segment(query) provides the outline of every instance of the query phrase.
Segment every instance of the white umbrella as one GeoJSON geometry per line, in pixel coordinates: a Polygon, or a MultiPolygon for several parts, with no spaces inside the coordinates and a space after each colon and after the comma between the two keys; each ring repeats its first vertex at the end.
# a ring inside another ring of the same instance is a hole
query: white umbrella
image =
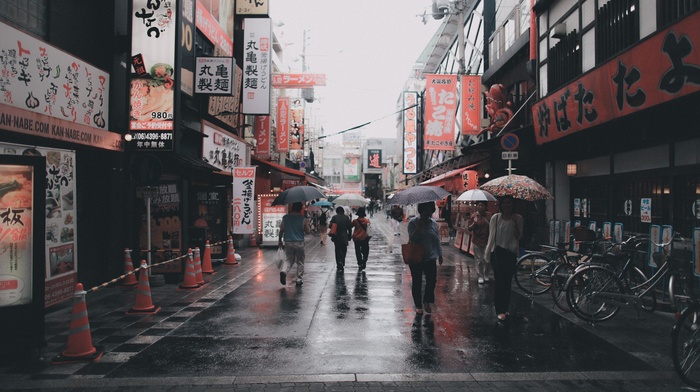
{"type": "Polygon", "coordinates": [[[369,201],[360,195],[353,193],[346,193],[333,200],[334,205],[356,207],[367,206],[369,203],[369,201]]]}
{"type": "Polygon", "coordinates": [[[478,189],[473,189],[465,192],[460,195],[455,201],[497,201],[496,197],[486,191],[478,189]]]}

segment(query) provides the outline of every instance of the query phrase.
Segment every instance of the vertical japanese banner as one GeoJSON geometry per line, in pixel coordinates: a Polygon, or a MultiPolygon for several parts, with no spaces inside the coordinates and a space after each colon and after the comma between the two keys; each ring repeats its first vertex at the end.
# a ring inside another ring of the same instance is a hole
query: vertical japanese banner
{"type": "Polygon", "coordinates": [[[277,112],[277,152],[289,152],[289,115],[290,101],[289,97],[281,97],[278,99],[277,112]]]}
{"type": "Polygon", "coordinates": [[[176,0],[165,2],[155,2],[151,0],[132,0],[132,44],[131,61],[132,69],[130,93],[130,126],[137,150],[169,150],[173,148],[173,143],[174,75],[177,24],[174,19],[178,9],[176,0]]]}
{"type": "Polygon", "coordinates": [[[481,98],[481,77],[477,75],[465,75],[461,77],[461,97],[462,119],[461,123],[462,129],[462,135],[476,135],[480,133],[481,129],[482,102],[481,98]]]}
{"type": "Polygon", "coordinates": [[[367,158],[368,158],[367,165],[367,169],[382,169],[382,149],[368,149],[367,158]]]}
{"type": "Polygon", "coordinates": [[[426,75],[426,88],[425,109],[424,121],[425,125],[424,136],[424,150],[442,150],[453,151],[455,139],[454,134],[455,114],[457,103],[457,75],[426,75]]]}
{"type": "Polygon", "coordinates": [[[404,105],[403,120],[403,128],[404,132],[403,139],[403,174],[413,174],[417,173],[417,155],[418,139],[417,128],[418,120],[417,116],[419,112],[418,99],[418,92],[403,92],[404,105]]]}
{"type": "Polygon", "coordinates": [[[255,185],[255,167],[238,167],[234,169],[233,182],[233,234],[251,234],[255,233],[254,217],[255,209],[255,197],[254,193],[255,185]]]}
{"type": "MultiPolygon", "coordinates": [[[[1,143],[0,148],[0,154],[9,155],[29,155],[46,157],[45,244],[45,302],[46,307],[71,299],[77,279],[78,266],[77,261],[77,216],[75,206],[77,205],[76,174],[75,170],[76,158],[74,151],[1,143]]],[[[0,174],[0,190],[5,182],[0,174]]],[[[4,205],[4,196],[0,201],[0,206],[4,205]]]]}
{"type": "Polygon", "coordinates": [[[271,155],[270,146],[271,142],[270,135],[270,116],[255,116],[254,128],[256,143],[256,157],[266,158],[271,155]]]}
{"type": "Polygon", "coordinates": [[[40,191],[34,188],[34,168],[29,165],[0,164],[0,307],[31,304],[33,300],[33,274],[41,272],[33,270],[33,244],[34,234],[32,225],[36,209],[33,205],[34,192],[40,191]]]}
{"type": "Polygon", "coordinates": [[[245,18],[244,23],[243,49],[244,53],[243,82],[243,113],[248,114],[268,115],[270,111],[271,77],[271,18],[245,18]]]}
{"type": "Polygon", "coordinates": [[[301,99],[297,98],[292,101],[290,108],[290,115],[289,119],[290,133],[289,141],[290,145],[290,150],[303,150],[304,128],[304,124],[303,120],[304,114],[304,105],[301,99]]]}
{"type": "Polygon", "coordinates": [[[651,208],[651,202],[652,202],[651,198],[643,198],[641,199],[640,208],[640,212],[641,222],[644,223],[651,223],[652,219],[651,208]]]}

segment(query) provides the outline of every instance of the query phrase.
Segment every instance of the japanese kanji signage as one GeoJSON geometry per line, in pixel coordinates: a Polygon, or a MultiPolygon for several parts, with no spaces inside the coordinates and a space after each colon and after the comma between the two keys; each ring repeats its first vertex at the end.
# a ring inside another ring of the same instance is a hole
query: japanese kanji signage
{"type": "Polygon", "coordinates": [[[174,20],[178,9],[176,0],[165,2],[156,2],[149,0],[132,0],[132,70],[130,94],[130,129],[135,142],[135,150],[171,150],[173,146],[173,137],[174,79],[174,71],[177,25],[174,20]]]}
{"type": "Polygon", "coordinates": [[[277,112],[277,152],[289,152],[289,119],[290,101],[289,97],[278,97],[277,112]]]}
{"type": "Polygon", "coordinates": [[[289,138],[290,150],[303,150],[304,136],[304,107],[302,99],[295,99],[291,102],[290,111],[289,124],[290,134],[289,138]]]}
{"type": "Polygon", "coordinates": [[[419,112],[418,99],[418,92],[404,92],[403,97],[404,103],[403,107],[408,109],[403,110],[403,174],[413,174],[417,173],[417,167],[418,157],[417,153],[418,143],[418,137],[417,128],[418,120],[417,116],[419,112]]]}
{"type": "Polygon", "coordinates": [[[269,0],[236,0],[236,15],[267,15],[269,12],[269,0]]]}
{"type": "Polygon", "coordinates": [[[229,33],[221,27],[222,22],[229,23],[229,21],[219,21],[207,10],[207,6],[201,1],[196,1],[196,27],[215,45],[215,56],[228,57],[233,57],[233,42],[229,33]]]}
{"type": "Polygon", "coordinates": [[[457,104],[457,75],[426,75],[426,81],[424,127],[424,150],[444,150],[453,151],[455,139],[454,133],[455,115],[457,104]]]}
{"type": "Polygon", "coordinates": [[[461,77],[461,97],[462,119],[461,123],[463,135],[476,135],[480,133],[481,129],[482,106],[481,85],[481,77],[477,75],[465,75],[461,77]]]}
{"type": "Polygon", "coordinates": [[[372,169],[380,169],[382,168],[381,163],[382,165],[382,150],[380,149],[368,149],[368,157],[367,168],[372,169]]]}
{"type": "Polygon", "coordinates": [[[203,94],[222,95],[231,95],[233,90],[233,86],[232,80],[234,73],[234,62],[233,58],[225,57],[199,57],[196,59],[195,80],[195,93],[203,94]]]}
{"type": "Polygon", "coordinates": [[[235,167],[233,175],[233,234],[253,234],[255,231],[254,221],[255,203],[255,167],[235,167]]]}
{"type": "Polygon", "coordinates": [[[278,194],[269,194],[267,195],[258,195],[258,209],[260,218],[259,223],[259,231],[262,237],[263,245],[277,244],[279,236],[279,232],[282,220],[287,211],[287,205],[277,206],[273,206],[272,203],[277,195],[278,194]]]}
{"type": "Polygon", "coordinates": [[[326,74],[272,74],[272,87],[279,88],[311,88],[317,86],[326,86],[326,74]]]}
{"type": "Polygon", "coordinates": [[[700,91],[700,30],[700,13],[696,12],[669,28],[655,34],[621,55],[555,92],[533,106],[534,127],[537,144],[553,141],[562,137],[651,107],[695,92],[700,91]]]}
{"type": "Polygon", "coordinates": [[[263,158],[267,158],[271,155],[270,146],[271,148],[270,129],[270,116],[256,116],[255,119],[254,130],[256,142],[256,147],[255,156],[263,158]]]}
{"type": "Polygon", "coordinates": [[[250,162],[248,146],[245,142],[223,130],[207,122],[203,122],[203,133],[207,136],[203,140],[203,149],[202,156],[207,160],[209,164],[214,166],[229,174],[234,167],[248,166],[250,162]]]}
{"type": "Polygon", "coordinates": [[[271,77],[271,20],[267,18],[245,18],[244,23],[244,36],[242,44],[244,56],[243,79],[243,113],[248,114],[268,115],[270,111],[271,77]]]}

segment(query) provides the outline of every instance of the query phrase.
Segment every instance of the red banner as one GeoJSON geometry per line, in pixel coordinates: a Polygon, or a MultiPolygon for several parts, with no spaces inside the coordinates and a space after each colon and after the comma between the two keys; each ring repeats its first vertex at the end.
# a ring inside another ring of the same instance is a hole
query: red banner
{"type": "Polygon", "coordinates": [[[454,149],[454,131],[455,115],[457,103],[457,75],[426,75],[425,111],[424,150],[446,150],[450,151],[454,149]]]}
{"type": "Polygon", "coordinates": [[[255,124],[254,128],[256,143],[256,148],[255,155],[258,157],[269,157],[271,153],[270,148],[270,116],[255,116],[255,124]]]}
{"type": "Polygon", "coordinates": [[[695,92],[700,91],[700,49],[696,49],[700,44],[700,12],[696,12],[668,29],[658,32],[616,58],[586,74],[577,80],[551,94],[533,106],[534,127],[537,144],[549,142],[571,134],[651,107],[695,92]]]}
{"type": "Polygon", "coordinates": [[[476,135],[480,133],[481,129],[482,104],[481,95],[481,77],[477,75],[466,75],[461,77],[461,96],[462,118],[461,124],[462,128],[462,135],[476,135]]]}
{"type": "Polygon", "coordinates": [[[403,140],[403,174],[413,174],[417,173],[417,164],[418,160],[417,156],[418,136],[417,132],[418,102],[418,94],[415,92],[403,92],[404,103],[403,124],[404,131],[403,140]]]}
{"type": "Polygon", "coordinates": [[[326,74],[272,74],[272,87],[277,88],[310,88],[316,86],[326,86],[326,74]]]}
{"type": "Polygon", "coordinates": [[[296,99],[291,103],[289,125],[290,123],[290,136],[289,141],[291,150],[303,150],[304,128],[303,122],[304,112],[303,100],[299,99],[296,99]]]}
{"type": "Polygon", "coordinates": [[[278,98],[277,113],[277,152],[289,152],[289,109],[290,101],[289,97],[278,98]]]}

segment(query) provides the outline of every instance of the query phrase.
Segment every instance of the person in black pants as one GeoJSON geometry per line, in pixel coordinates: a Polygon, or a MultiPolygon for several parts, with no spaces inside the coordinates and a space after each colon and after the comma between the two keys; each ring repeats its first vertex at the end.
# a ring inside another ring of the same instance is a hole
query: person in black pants
{"type": "Polygon", "coordinates": [[[430,217],[436,211],[435,202],[419,203],[417,208],[419,216],[410,220],[407,228],[410,241],[422,245],[423,249],[423,260],[419,263],[409,264],[412,280],[412,295],[417,314],[428,313],[432,312],[431,304],[433,304],[435,299],[434,292],[436,284],[437,274],[437,261],[442,266],[443,258],[437,222],[430,217]],[[423,294],[422,287],[423,275],[425,275],[425,290],[423,294]]]}
{"type": "Polygon", "coordinates": [[[352,237],[355,247],[355,252],[359,270],[364,271],[367,263],[369,252],[369,243],[370,237],[368,234],[370,224],[370,220],[366,218],[365,207],[360,207],[357,212],[358,218],[352,221],[353,229],[354,227],[352,237]]]}
{"type": "Polygon", "coordinates": [[[494,301],[496,314],[500,322],[506,321],[510,304],[511,286],[519,249],[519,241],[522,234],[523,222],[522,216],[514,212],[515,206],[515,200],[510,196],[504,196],[499,201],[500,212],[493,215],[489,225],[489,237],[485,251],[485,258],[491,263],[494,275],[495,287],[495,296],[494,301]]]}
{"type": "Polygon", "coordinates": [[[348,244],[352,233],[352,225],[350,219],[345,214],[345,209],[341,206],[336,207],[336,215],[331,218],[330,223],[331,230],[335,223],[336,227],[335,234],[331,236],[331,240],[334,242],[335,248],[335,256],[338,273],[344,270],[348,244]]]}

